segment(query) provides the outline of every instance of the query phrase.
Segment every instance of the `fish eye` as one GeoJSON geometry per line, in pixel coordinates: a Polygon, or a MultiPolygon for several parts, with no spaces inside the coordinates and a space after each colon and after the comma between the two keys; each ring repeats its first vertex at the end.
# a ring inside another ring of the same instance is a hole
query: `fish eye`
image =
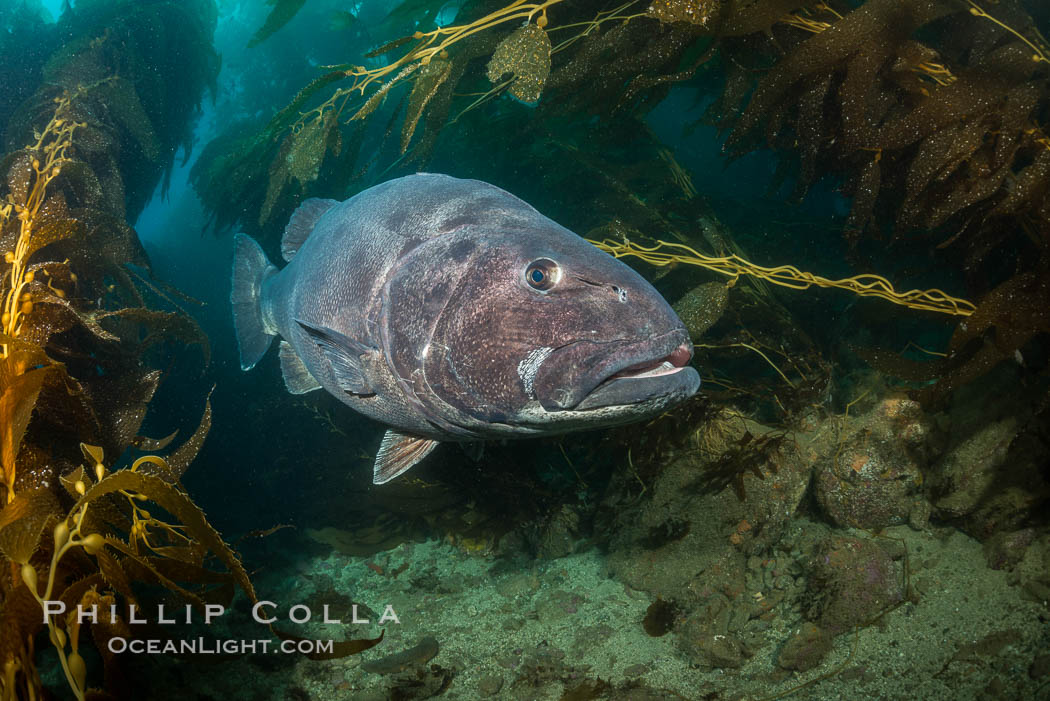
{"type": "Polygon", "coordinates": [[[525,270],[525,279],[529,286],[540,291],[546,291],[552,288],[558,281],[560,277],[560,271],[557,265],[554,261],[547,259],[539,259],[530,263],[525,270]]]}

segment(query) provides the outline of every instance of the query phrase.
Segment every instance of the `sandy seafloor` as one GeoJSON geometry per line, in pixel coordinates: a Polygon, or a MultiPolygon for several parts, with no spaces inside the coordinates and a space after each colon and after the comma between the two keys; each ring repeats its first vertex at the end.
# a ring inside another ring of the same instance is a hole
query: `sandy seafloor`
{"type": "MultiPolygon", "coordinates": [[[[393,679],[411,674],[386,675],[365,671],[368,662],[412,647],[427,635],[439,641],[439,652],[419,669],[437,665],[454,674],[440,699],[572,699],[572,689],[600,677],[613,687],[598,699],[771,699],[797,688],[791,699],[1050,699],[1050,674],[1045,670],[1050,643],[1047,603],[1025,600],[1020,589],[1007,583],[1007,573],[988,568],[979,542],[951,528],[914,529],[904,526],[886,529],[884,536],[904,541],[910,568],[911,598],[868,628],[838,636],[823,663],[804,674],[777,668],[777,652],[804,621],[800,608],[785,599],[757,629],[760,642],[755,653],[740,669],[701,669],[691,664],[671,634],[651,638],[641,626],[651,597],[609,577],[602,552],[594,548],[555,560],[538,560],[525,570],[507,567],[497,558],[444,541],[407,543],[373,557],[349,557],[337,551],[300,562],[297,573],[271,571],[256,582],[262,595],[279,582],[281,597],[307,601],[320,587],[348,595],[378,611],[392,604],[402,623],[387,626],[384,642],[359,656],[327,661],[249,657],[222,664],[172,685],[184,699],[188,681],[198,697],[254,699],[345,699],[358,701],[418,697],[392,695],[393,679]],[[825,675],[830,675],[804,688],[797,687],[825,675]]],[[[339,639],[332,626],[307,624],[298,634],[339,639]]],[[[373,626],[343,626],[356,638],[378,633],[373,626]]],[[[826,527],[798,517],[790,525],[797,531],[826,527]]]]}

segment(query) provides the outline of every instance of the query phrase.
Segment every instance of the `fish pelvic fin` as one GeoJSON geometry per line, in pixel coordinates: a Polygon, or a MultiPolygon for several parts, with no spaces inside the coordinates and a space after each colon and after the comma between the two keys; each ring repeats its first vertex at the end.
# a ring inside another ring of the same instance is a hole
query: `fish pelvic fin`
{"type": "Polygon", "coordinates": [[[282,236],[281,247],[282,256],[286,262],[290,262],[313,230],[319,219],[338,202],[332,199],[310,198],[303,201],[292,215],[282,236]]]}
{"type": "Polygon", "coordinates": [[[404,434],[392,429],[386,432],[375,460],[373,476],[373,483],[378,485],[388,482],[405,472],[428,455],[440,443],[437,441],[404,434]]]}
{"type": "Polygon", "coordinates": [[[294,319],[310,338],[319,347],[328,363],[334,378],[339,387],[347,393],[361,396],[376,394],[365,373],[365,357],[372,353],[376,353],[375,349],[364,345],[329,327],[316,325],[299,319],[294,319]]]}
{"type": "Polygon", "coordinates": [[[270,276],[277,273],[277,269],[270,264],[260,246],[249,236],[238,233],[235,237],[235,248],[232,273],[231,302],[242,371],[251,370],[267,351],[275,334],[264,323],[262,312],[262,282],[270,276]]]}
{"type": "Polygon", "coordinates": [[[279,344],[279,355],[282,374],[287,390],[293,394],[304,394],[321,388],[320,384],[309,371],[302,359],[296,354],[291,344],[282,339],[279,344]]]}

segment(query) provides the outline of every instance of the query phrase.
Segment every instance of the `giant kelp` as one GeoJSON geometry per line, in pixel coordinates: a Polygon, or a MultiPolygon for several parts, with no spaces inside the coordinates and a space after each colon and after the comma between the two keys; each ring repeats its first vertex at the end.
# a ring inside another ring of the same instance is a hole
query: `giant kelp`
{"type": "MultiPolygon", "coordinates": [[[[821,179],[837,180],[853,202],[842,231],[859,260],[883,240],[903,249],[925,250],[968,280],[967,296],[980,298],[1018,269],[1030,271],[1050,235],[1050,143],[1046,135],[1050,64],[1045,43],[1019,0],[983,4],[980,0],[849,0],[815,4],[792,0],[693,0],[623,3],[473,2],[464,8],[456,25],[426,31],[424,26],[347,60],[371,60],[370,68],[355,62],[327,66],[260,130],[245,137],[243,125],[211,144],[193,172],[194,183],[220,231],[238,223],[265,239],[274,240],[288,214],[303,196],[344,197],[387,177],[430,166],[440,147],[480,152],[480,143],[495,144],[517,162],[501,173],[520,172],[522,164],[552,184],[560,170],[576,203],[600,200],[578,176],[580,169],[594,174],[593,185],[616,195],[593,211],[608,212],[605,222],[586,221],[588,229],[627,218],[630,229],[685,244],[702,243],[709,214],[669,148],[648,149],[641,118],[679,83],[710,92],[722,81],[721,93],[706,118],[726,129],[731,157],[770,147],[781,162],[776,184],[793,175],[793,196],[800,199],[821,179]],[[634,173],[664,173],[660,181],[682,188],[687,197],[672,196],[653,208],[635,185],[596,166],[624,144],[638,144],[634,173]],[[528,116],[509,105],[505,95],[537,106],[528,116]],[[572,160],[574,168],[550,166],[550,162],[572,160]],[[362,123],[377,123],[369,136],[362,123]],[[365,137],[374,140],[362,156],[365,137]]],[[[392,37],[433,8],[420,3],[404,3],[381,26],[392,37]]],[[[999,325],[1026,323],[1029,336],[1040,331],[1038,319],[1015,313],[999,325]]],[[[556,197],[561,188],[543,187],[544,195],[556,197]]]]}
{"type": "Polygon", "coordinates": [[[997,284],[1013,288],[1043,265],[1050,236],[1050,144],[1043,129],[1050,111],[1050,58],[1046,44],[1019,2],[869,0],[863,3],[820,4],[755,2],[746,13],[749,22],[729,22],[722,51],[728,70],[723,97],[709,115],[730,130],[728,145],[736,155],[765,145],[780,154],[783,173],[795,173],[795,196],[802,197],[816,180],[829,175],[841,178],[853,204],[844,233],[858,251],[870,240],[919,240],[966,272],[975,291],[987,297],[978,306],[980,323],[961,323],[947,361],[926,367],[928,377],[942,377],[937,389],[925,395],[943,399],[949,389],[976,378],[1036,334],[1050,330],[1043,315],[1025,311],[1047,307],[1046,289],[1026,283],[1026,294],[1003,306],[997,284]],[[998,332],[985,351],[962,345],[995,328],[998,332]],[[1006,280],[1016,270],[1021,278],[1006,280]]]}
{"type": "MultiPolygon", "coordinates": [[[[79,93],[63,94],[53,100],[53,113],[32,144],[6,159],[6,203],[0,208],[8,268],[4,283],[3,342],[0,358],[0,418],[2,422],[3,508],[0,512],[0,552],[10,565],[0,583],[0,661],[4,699],[38,696],[40,680],[35,668],[32,640],[42,623],[40,600],[63,600],[67,605],[134,602],[129,582],[157,569],[150,559],[174,555],[164,547],[186,548],[199,562],[210,549],[233,565],[237,561],[211,530],[202,528],[203,519],[175,484],[197,452],[211,423],[208,407],[197,431],[165,461],[154,456],[140,460],[131,471],[148,462],[160,476],[148,484],[123,486],[126,503],[106,501],[87,520],[88,487],[108,482],[101,446],[86,448],[92,469],[76,468],[78,438],[104,444],[118,454],[134,442],[160,375],[140,362],[141,353],[101,325],[109,311],[94,309],[80,296],[88,287],[105,283],[79,258],[51,258],[60,245],[83,245],[108,234],[90,229],[70,211],[66,187],[87,170],[76,156],[76,138],[87,126],[73,116],[79,93]],[[192,535],[149,516],[138,504],[152,498],[185,522],[193,520],[192,535]],[[146,543],[152,527],[163,527],[146,559],[139,557],[136,538],[146,543]],[[74,555],[62,558],[75,545],[96,558],[94,564],[74,555]],[[53,546],[40,539],[43,530],[54,530],[53,546]],[[131,559],[126,568],[107,546],[131,559]],[[140,575],[129,577],[126,569],[137,563],[140,575]],[[47,579],[37,577],[41,564],[47,579]]],[[[84,698],[87,687],[84,659],[77,651],[79,626],[73,619],[48,621],[51,641],[59,653],[69,684],[78,698],[84,698]]],[[[120,620],[91,628],[97,645],[127,632],[120,620]]],[[[121,676],[110,669],[116,660],[107,658],[107,686],[115,691],[121,676]]],[[[112,235],[125,233],[120,227],[111,227],[112,235]]],[[[188,581],[214,582],[191,576],[188,581]]]]}
{"type": "Polygon", "coordinates": [[[6,216],[1,238],[10,268],[6,286],[4,330],[8,335],[45,351],[50,365],[64,370],[43,383],[40,404],[54,406],[54,411],[40,411],[30,430],[53,439],[68,461],[76,461],[82,440],[119,454],[131,441],[160,377],[143,362],[151,345],[164,338],[195,342],[207,353],[207,340],[195,323],[125,266],[129,263],[149,269],[146,255],[127,219],[137,215],[187,134],[187,122],[208,83],[214,78],[215,58],[209,44],[215,7],[165,3],[131,6],[125,3],[80,3],[60,24],[75,35],[47,61],[46,82],[15,111],[4,135],[10,154],[4,159],[6,216]],[[162,304],[169,308],[145,310],[147,303],[162,304]],[[185,52],[181,66],[170,54],[185,52]],[[145,44],[142,35],[152,35],[157,43],[145,44]],[[169,71],[180,75],[165,79],[169,71]]]}
{"type": "Polygon", "coordinates": [[[129,635],[127,606],[150,600],[141,583],[157,585],[195,606],[207,601],[230,601],[236,585],[255,597],[242,567],[179,485],[180,476],[199,451],[212,421],[207,401],[198,428],[164,458],[147,454],[120,471],[104,458],[136,448],[159,449],[168,443],[138,435],[163,373],[151,366],[151,349],[160,339],[200,345],[207,363],[207,340],[196,324],[128,264],[149,270],[147,257],[127,219],[138,212],[171,161],[216,62],[208,44],[215,8],[209,3],[80,3],[61,23],[74,37],[49,58],[46,83],[21,88],[32,93],[12,114],[6,130],[7,155],[0,161],[0,244],[4,253],[0,347],[0,554],[0,696],[6,699],[42,697],[41,677],[37,670],[38,633],[45,627],[75,697],[103,696],[87,687],[103,685],[110,694],[128,696],[118,658],[106,651],[109,638],[129,635]],[[44,599],[116,609],[116,617],[87,626],[68,616],[42,616],[44,599]],[[80,649],[93,644],[104,659],[104,678],[90,676],[80,649]]]}
{"type": "MultiPolygon", "coordinates": [[[[51,32],[68,39],[48,57],[40,77],[44,83],[70,91],[80,86],[94,86],[78,103],[78,108],[93,115],[80,139],[85,158],[96,175],[103,195],[134,219],[151,196],[158,182],[168,174],[180,147],[189,156],[194,115],[198,112],[204,89],[213,89],[220,62],[210,43],[218,12],[211,0],[195,0],[186,3],[154,2],[139,3],[126,0],[90,0],[76,3],[76,8],[63,14],[51,32]]],[[[48,112],[51,95],[40,92],[21,103],[4,132],[5,151],[15,150],[30,141],[32,125],[48,112]]]]}
{"type": "MultiPolygon", "coordinates": [[[[548,95],[567,112],[576,109],[578,99],[603,108],[597,90],[614,91],[624,76],[633,77],[639,72],[666,72],[674,68],[691,39],[702,34],[703,25],[688,25],[685,30],[648,16],[643,7],[627,12],[636,2],[608,10],[597,3],[564,3],[560,0],[532,3],[518,0],[507,5],[477,2],[468,9],[475,19],[453,26],[412,33],[367,52],[365,58],[381,58],[385,63],[372,69],[350,63],[326,67],[326,72],[308,84],[253,137],[236,136],[232,130],[206,150],[192,176],[199,194],[211,210],[220,231],[238,222],[250,230],[273,231],[304,194],[343,194],[387,173],[391,165],[380,161],[392,157],[400,170],[425,165],[445,127],[507,92],[523,102],[547,104],[548,95]],[[379,108],[402,91],[384,132],[383,143],[372,158],[355,165],[363,120],[377,118],[379,108]],[[594,84],[588,71],[615,65],[617,71],[594,84]],[[601,60],[610,50],[634,57],[626,63],[601,60]],[[294,181],[294,191],[275,209],[279,197],[294,181]],[[259,183],[259,171],[269,171],[269,183],[259,183]],[[556,7],[560,18],[555,24],[549,18],[556,7]],[[584,90],[576,82],[590,82],[584,90]]],[[[395,9],[384,25],[394,31],[412,24],[395,9]]],[[[632,94],[638,97],[663,88],[632,83],[632,94]]]]}
{"type": "MultiPolygon", "coordinates": [[[[881,218],[894,226],[897,236],[916,231],[952,230],[952,238],[936,242],[942,246],[971,244],[980,254],[1006,239],[1003,218],[1013,217],[1007,228],[1022,220],[1047,237],[1045,198],[1050,153],[1042,127],[1046,117],[1050,63],[1045,44],[1017,2],[994,3],[994,17],[976,1],[935,0],[870,0],[861,4],[833,3],[810,12],[804,3],[755,2],[749,13],[767,12],[769,39],[760,50],[753,41],[727,41],[722,50],[727,59],[752,67],[764,59],[776,61],[754,79],[754,91],[739,114],[720,104],[722,123],[732,127],[728,144],[737,154],[763,143],[783,153],[796,169],[796,195],[803,195],[816,179],[831,173],[843,176],[854,201],[846,232],[855,239],[865,233],[878,235],[881,218]]],[[[732,79],[726,90],[744,94],[732,79]]]]}

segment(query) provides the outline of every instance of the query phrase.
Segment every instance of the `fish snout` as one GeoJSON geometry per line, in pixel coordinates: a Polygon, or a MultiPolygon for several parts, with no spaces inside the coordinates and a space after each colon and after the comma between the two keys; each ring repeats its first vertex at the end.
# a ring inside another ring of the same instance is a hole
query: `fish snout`
{"type": "Polygon", "coordinates": [[[686,341],[681,344],[671,353],[667,356],[667,361],[676,367],[683,367],[691,361],[694,351],[694,346],[691,341],[686,341]]]}
{"type": "Polygon", "coordinates": [[[685,329],[678,327],[641,342],[629,344],[594,344],[580,342],[563,349],[563,354],[554,353],[551,371],[563,362],[569,371],[557,373],[557,379],[546,393],[541,392],[547,376],[538,381],[541,405],[548,411],[563,411],[613,403],[629,404],[648,399],[665,391],[692,395],[700,384],[691,380],[697,373],[689,367],[693,354],[693,346],[685,329]],[[607,391],[613,386],[622,386],[624,390],[611,393],[607,391]],[[606,396],[600,404],[596,392],[606,396]]]}

